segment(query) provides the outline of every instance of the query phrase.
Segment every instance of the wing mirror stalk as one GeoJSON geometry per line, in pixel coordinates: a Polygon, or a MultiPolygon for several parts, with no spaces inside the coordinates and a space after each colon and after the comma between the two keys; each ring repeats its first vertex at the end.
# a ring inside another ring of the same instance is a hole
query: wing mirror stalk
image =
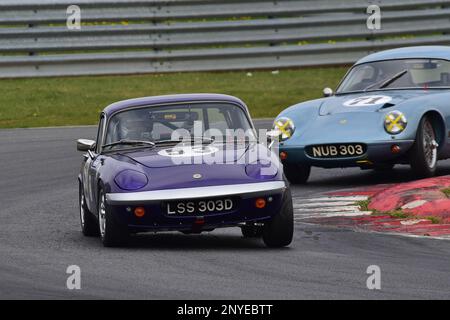
{"type": "Polygon", "coordinates": [[[271,149],[274,143],[278,140],[279,140],[280,136],[281,136],[281,132],[279,130],[273,129],[274,130],[267,131],[266,136],[267,136],[267,140],[269,143],[268,148],[271,149]]]}

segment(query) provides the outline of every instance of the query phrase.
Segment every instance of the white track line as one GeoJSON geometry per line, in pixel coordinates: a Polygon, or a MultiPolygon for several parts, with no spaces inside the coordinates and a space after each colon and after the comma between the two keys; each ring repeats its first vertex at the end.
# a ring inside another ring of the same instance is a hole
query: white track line
{"type": "Polygon", "coordinates": [[[343,206],[352,205],[356,203],[353,201],[328,201],[326,202],[311,202],[305,203],[297,202],[293,202],[294,208],[313,208],[326,207],[343,206]]]}
{"type": "Polygon", "coordinates": [[[358,201],[367,200],[368,196],[347,196],[345,197],[323,197],[307,199],[298,198],[293,200],[294,214],[294,220],[299,221],[312,218],[322,218],[337,217],[341,216],[346,217],[350,217],[370,215],[373,212],[367,211],[360,211],[360,207],[355,203],[358,201]]]}
{"type": "Polygon", "coordinates": [[[353,212],[337,212],[333,213],[315,214],[310,214],[294,215],[294,219],[295,221],[299,221],[304,219],[317,218],[341,217],[352,217],[363,216],[367,216],[372,214],[372,212],[368,211],[357,211],[353,212]]]}
{"type": "Polygon", "coordinates": [[[355,211],[359,211],[359,206],[337,206],[335,207],[329,207],[319,208],[321,207],[315,208],[295,208],[295,211],[298,212],[319,212],[317,213],[324,212],[338,212],[343,211],[341,212],[355,211]]]}
{"type": "Polygon", "coordinates": [[[298,199],[300,198],[295,199],[296,201],[313,202],[333,201],[360,201],[367,200],[368,198],[368,196],[347,196],[341,197],[338,196],[334,197],[326,197],[314,198],[310,198],[298,199]]]}

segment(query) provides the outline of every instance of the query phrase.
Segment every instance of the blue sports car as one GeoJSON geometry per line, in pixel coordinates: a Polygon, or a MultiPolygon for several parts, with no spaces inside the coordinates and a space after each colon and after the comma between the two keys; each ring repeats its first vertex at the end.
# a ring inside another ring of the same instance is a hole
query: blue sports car
{"type": "Polygon", "coordinates": [[[79,176],[79,208],[82,233],[87,236],[100,236],[105,247],[125,244],[132,233],[152,231],[180,231],[184,233],[199,233],[217,228],[239,226],[244,237],[262,237],[268,247],[280,247],[290,245],[293,235],[293,211],[291,194],[276,155],[264,143],[259,143],[246,105],[240,100],[231,96],[211,94],[189,94],[141,98],[117,102],[104,109],[100,116],[96,141],[81,139],[77,141],[77,150],[85,152],[79,176]]]}
{"type": "Polygon", "coordinates": [[[422,46],[394,49],[372,54],[358,61],[347,73],[339,85],[335,93],[329,88],[324,89],[324,98],[305,102],[287,108],[274,120],[274,129],[271,135],[280,136],[280,158],[283,162],[284,172],[291,183],[306,183],[309,177],[311,166],[329,168],[358,166],[363,169],[390,170],[396,164],[410,164],[417,177],[428,177],[434,175],[438,159],[450,158],[450,47],[442,46],[422,46]]]}

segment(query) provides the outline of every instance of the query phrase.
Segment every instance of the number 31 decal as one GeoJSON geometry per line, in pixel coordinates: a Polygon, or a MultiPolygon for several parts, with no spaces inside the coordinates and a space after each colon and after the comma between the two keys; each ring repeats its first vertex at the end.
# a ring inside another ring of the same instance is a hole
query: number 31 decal
{"type": "Polygon", "coordinates": [[[364,96],[355,98],[344,102],[343,105],[349,107],[359,107],[376,105],[383,104],[390,102],[392,98],[388,96],[378,95],[372,95],[370,96],[364,96]]]}

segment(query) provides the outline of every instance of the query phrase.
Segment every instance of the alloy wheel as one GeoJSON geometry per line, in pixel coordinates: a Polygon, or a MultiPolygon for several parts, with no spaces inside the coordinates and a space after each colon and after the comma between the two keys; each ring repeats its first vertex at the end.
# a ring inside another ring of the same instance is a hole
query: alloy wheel
{"type": "Polygon", "coordinates": [[[106,212],[105,201],[105,197],[103,194],[100,196],[99,203],[99,223],[100,233],[103,238],[105,234],[106,224],[106,212]]]}
{"type": "Polygon", "coordinates": [[[437,149],[438,145],[436,141],[435,131],[434,130],[430,122],[426,121],[424,124],[423,133],[423,142],[425,159],[429,168],[434,168],[436,164],[437,160],[437,149]]]}

